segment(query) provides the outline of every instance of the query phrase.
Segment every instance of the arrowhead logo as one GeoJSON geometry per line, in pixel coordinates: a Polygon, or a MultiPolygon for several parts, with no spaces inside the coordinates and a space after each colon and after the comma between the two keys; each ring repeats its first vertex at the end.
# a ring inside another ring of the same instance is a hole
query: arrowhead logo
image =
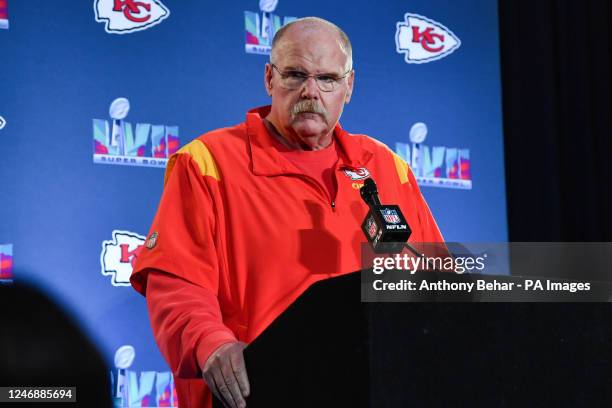
{"type": "Polygon", "coordinates": [[[96,21],[105,23],[105,32],[113,34],[125,34],[144,30],[160,23],[170,15],[169,9],[159,0],[94,0],[94,11],[96,21]]]}
{"type": "Polygon", "coordinates": [[[2,130],[5,126],[6,125],[6,121],[1,115],[0,118],[0,130],[2,130]]]}
{"type": "Polygon", "coordinates": [[[426,17],[410,13],[405,13],[405,21],[398,22],[395,39],[397,52],[405,54],[405,62],[412,64],[417,64],[426,63],[444,58],[452,53],[461,46],[461,42],[457,36],[450,30],[443,25],[426,17]]]}
{"type": "Polygon", "coordinates": [[[145,237],[132,232],[119,230],[114,230],[112,234],[113,240],[107,240],[102,242],[102,251],[100,256],[101,270],[102,275],[108,276],[112,277],[111,282],[113,286],[130,286],[129,279],[132,273],[135,262],[145,242],[145,237]]]}
{"type": "Polygon", "coordinates": [[[366,179],[366,178],[370,177],[370,173],[367,168],[363,167],[362,168],[354,169],[355,170],[345,169],[344,171],[345,175],[354,181],[366,179]]]}

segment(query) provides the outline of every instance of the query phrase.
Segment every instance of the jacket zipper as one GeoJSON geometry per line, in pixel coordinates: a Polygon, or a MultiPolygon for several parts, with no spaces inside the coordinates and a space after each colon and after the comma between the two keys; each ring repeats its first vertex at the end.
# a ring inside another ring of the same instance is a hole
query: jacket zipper
{"type": "Polygon", "coordinates": [[[321,193],[323,197],[323,201],[329,204],[332,212],[336,213],[336,206],[337,196],[339,188],[337,174],[339,167],[337,162],[333,169],[333,175],[337,190],[336,193],[336,199],[332,199],[328,202],[328,196],[327,191],[325,191],[323,187],[313,178],[307,175],[298,173],[287,173],[287,175],[291,175],[307,180],[311,184],[321,193]]]}
{"type": "Polygon", "coordinates": [[[328,195],[327,193],[314,178],[311,177],[303,174],[295,174],[296,176],[308,181],[311,185],[315,186],[316,188],[321,194],[324,198],[323,201],[329,204],[333,212],[337,211],[335,209],[336,205],[335,200],[328,201],[328,195]]]}

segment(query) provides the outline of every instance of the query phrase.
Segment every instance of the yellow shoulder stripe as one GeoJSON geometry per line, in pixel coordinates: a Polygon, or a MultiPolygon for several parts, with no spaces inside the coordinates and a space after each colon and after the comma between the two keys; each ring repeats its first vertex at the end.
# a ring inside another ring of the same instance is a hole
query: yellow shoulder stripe
{"type": "Polygon", "coordinates": [[[174,166],[177,155],[182,154],[188,154],[191,158],[198,166],[202,175],[211,177],[220,182],[220,173],[213,157],[206,145],[198,139],[196,139],[179,149],[177,153],[170,158],[167,165],[164,183],[165,184],[174,166]]]}
{"type": "Polygon", "coordinates": [[[392,152],[395,163],[396,168],[401,184],[405,184],[409,181],[408,176],[409,167],[407,163],[395,153],[393,153],[392,152]]]}

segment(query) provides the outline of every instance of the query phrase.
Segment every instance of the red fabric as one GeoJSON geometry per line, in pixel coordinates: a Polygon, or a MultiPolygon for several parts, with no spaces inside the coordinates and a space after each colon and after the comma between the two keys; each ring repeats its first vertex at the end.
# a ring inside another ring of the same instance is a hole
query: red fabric
{"type": "Polygon", "coordinates": [[[147,306],[156,341],[162,353],[168,361],[174,373],[181,378],[191,378],[201,376],[201,370],[209,355],[222,344],[236,340],[235,334],[223,324],[219,305],[216,296],[208,290],[177,277],[160,271],[154,270],[149,273],[147,289],[147,306]],[[176,348],[177,343],[182,346],[176,348]]]}
{"type": "Polygon", "coordinates": [[[329,147],[315,151],[294,150],[280,149],[284,147],[278,142],[280,155],[289,161],[304,175],[310,177],[322,187],[326,189],[330,202],[335,200],[337,187],[335,183],[335,179],[333,170],[339,158],[339,154],[337,149],[337,145],[333,140],[329,147]]]}
{"type": "Polygon", "coordinates": [[[160,348],[173,369],[181,407],[211,407],[211,398],[199,371],[198,358],[203,361],[217,342],[230,331],[239,340],[250,343],[307,288],[316,281],[359,270],[361,245],[366,241],[360,228],[368,209],[361,199],[359,189],[363,184],[362,175],[369,173],[377,183],[381,202],[400,205],[412,229],[411,242],[442,242],[442,237],[409,168],[384,145],[364,135],[350,135],[338,125],[333,132],[340,156],[332,171],[337,187],[335,206],[330,205],[328,194],[279,152],[261,120],[270,111],[268,107],[248,112],[246,123],[208,133],[185,146],[169,160],[164,191],[146,246],[140,253],[131,278],[132,286],[144,295],[148,284],[153,284],[153,325],[160,348]],[[211,300],[187,301],[181,312],[172,311],[180,289],[169,289],[172,296],[156,293],[165,291],[164,284],[158,284],[152,270],[160,270],[188,282],[216,298],[219,308],[211,300]],[[210,334],[214,341],[206,339],[210,334]]]}

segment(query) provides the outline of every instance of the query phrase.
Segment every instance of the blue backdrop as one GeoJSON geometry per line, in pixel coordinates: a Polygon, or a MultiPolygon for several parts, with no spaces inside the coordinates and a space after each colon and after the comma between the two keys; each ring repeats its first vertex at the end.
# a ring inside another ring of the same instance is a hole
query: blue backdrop
{"type": "Polygon", "coordinates": [[[376,137],[410,161],[419,176],[423,192],[447,241],[507,241],[504,181],[497,0],[337,1],[314,0],[307,2],[241,0],[230,2],[174,0],[8,1],[0,31],[0,115],[6,123],[0,131],[0,244],[12,244],[15,278],[33,280],[70,309],[101,348],[112,367],[115,351],[122,345],[133,345],[137,355],[129,368],[132,372],[168,370],[154,343],[143,298],[125,284],[125,277],[156,211],[162,189],[164,157],[182,145],[206,131],[240,122],[249,108],[270,103],[263,86],[266,45],[275,28],[293,18],[315,15],[337,23],[352,39],[356,77],[354,96],[340,121],[346,130],[376,137]],[[110,118],[110,103],[123,96],[131,106],[125,118],[117,108],[110,118]]]}

